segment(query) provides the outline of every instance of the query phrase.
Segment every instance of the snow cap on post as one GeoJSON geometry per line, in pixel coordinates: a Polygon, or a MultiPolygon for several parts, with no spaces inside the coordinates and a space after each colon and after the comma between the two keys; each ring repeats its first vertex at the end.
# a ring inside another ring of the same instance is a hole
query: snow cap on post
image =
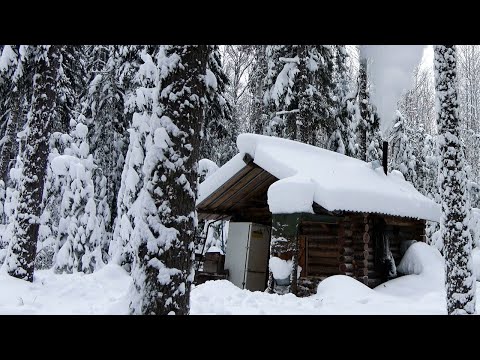
{"type": "Polygon", "coordinates": [[[270,186],[268,190],[268,202],[271,213],[274,214],[307,213],[314,213],[312,206],[315,189],[315,184],[311,179],[298,176],[294,176],[277,181],[270,186]]]}

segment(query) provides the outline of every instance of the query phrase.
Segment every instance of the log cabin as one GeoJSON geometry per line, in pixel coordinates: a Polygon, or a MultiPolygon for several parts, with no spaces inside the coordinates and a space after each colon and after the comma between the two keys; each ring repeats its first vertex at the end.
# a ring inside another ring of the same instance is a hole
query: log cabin
{"type": "Polygon", "coordinates": [[[199,185],[199,197],[196,206],[200,220],[230,220],[230,227],[227,243],[225,266],[229,271],[232,283],[242,288],[281,293],[290,292],[302,297],[314,293],[319,282],[332,275],[348,275],[372,288],[400,274],[395,271],[406,248],[414,241],[425,241],[425,221],[439,221],[441,209],[439,205],[421,194],[395,170],[389,172],[378,162],[369,163],[327,150],[294,141],[261,135],[241,134],[236,141],[240,152],[199,185]],[[274,257],[290,261],[291,271],[287,280],[278,278],[268,266],[269,260],[274,257]],[[255,232],[260,235],[253,241],[255,232]]]}

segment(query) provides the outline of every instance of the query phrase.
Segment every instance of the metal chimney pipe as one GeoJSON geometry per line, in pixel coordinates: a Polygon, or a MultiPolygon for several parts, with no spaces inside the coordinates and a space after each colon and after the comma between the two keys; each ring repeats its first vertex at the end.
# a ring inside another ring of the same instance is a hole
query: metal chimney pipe
{"type": "Polygon", "coordinates": [[[382,163],[384,171],[384,172],[387,176],[388,168],[388,143],[387,141],[383,141],[383,156],[382,163]]]}

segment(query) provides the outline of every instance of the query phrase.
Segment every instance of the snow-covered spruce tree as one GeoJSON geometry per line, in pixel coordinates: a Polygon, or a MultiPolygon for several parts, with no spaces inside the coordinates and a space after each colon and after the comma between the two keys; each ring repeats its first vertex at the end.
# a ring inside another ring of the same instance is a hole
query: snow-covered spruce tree
{"type": "Polygon", "coordinates": [[[267,134],[300,141],[313,145],[325,147],[329,138],[335,127],[334,110],[333,79],[334,55],[332,46],[326,45],[307,46],[303,45],[267,45],[266,54],[268,69],[265,84],[264,104],[268,111],[270,122],[267,128],[267,134]]]}
{"type": "Polygon", "coordinates": [[[379,127],[380,120],[376,111],[376,109],[370,101],[369,87],[367,75],[367,59],[362,58],[359,65],[358,84],[358,102],[356,110],[355,108],[357,119],[356,126],[358,145],[358,149],[356,154],[357,158],[366,161],[370,161],[377,160],[381,161],[382,157],[382,138],[379,127]]]}
{"type": "Polygon", "coordinates": [[[61,272],[81,272],[90,273],[103,266],[102,255],[102,238],[105,234],[97,219],[93,179],[92,173],[94,168],[93,156],[91,155],[87,140],[88,127],[80,121],[75,127],[69,147],[65,149],[65,154],[53,158],[51,165],[53,172],[57,177],[64,178],[64,186],[60,210],[60,219],[58,227],[57,243],[53,265],[55,270],[61,272]]]}
{"type": "Polygon", "coordinates": [[[113,222],[116,216],[117,199],[120,186],[125,154],[127,150],[127,130],[130,125],[131,117],[129,113],[125,111],[125,100],[124,95],[129,91],[122,85],[126,84],[130,85],[130,69],[125,69],[126,64],[122,64],[130,55],[128,51],[121,51],[124,47],[109,45],[96,45],[88,48],[89,59],[88,64],[89,77],[88,81],[88,89],[83,106],[83,112],[91,129],[89,133],[89,142],[98,170],[95,174],[95,187],[97,191],[101,190],[102,184],[107,186],[101,192],[97,192],[101,213],[107,232],[112,233],[113,222]]]}
{"type": "Polygon", "coordinates": [[[391,139],[392,156],[390,158],[390,168],[400,171],[404,176],[406,180],[412,182],[415,186],[417,181],[416,166],[416,159],[413,153],[411,138],[409,136],[411,133],[407,127],[406,128],[405,120],[401,113],[397,110],[394,121],[394,124],[392,128],[391,139]]]}
{"type": "Polygon", "coordinates": [[[158,78],[158,70],[154,60],[158,54],[158,47],[149,49],[145,48],[139,56],[143,62],[138,68],[132,80],[131,86],[137,89],[129,95],[126,104],[127,111],[133,114],[131,126],[128,130],[130,139],[121,177],[121,184],[118,195],[117,208],[117,216],[112,239],[108,251],[112,262],[122,266],[130,272],[133,260],[131,239],[135,225],[135,218],[138,214],[134,206],[137,201],[143,185],[144,172],[141,170],[145,159],[145,147],[150,134],[150,121],[154,105],[153,95],[158,78]]]}
{"type": "Polygon", "coordinates": [[[371,116],[367,79],[367,61],[364,57],[360,61],[358,80],[358,106],[359,110],[357,128],[358,149],[357,153],[357,157],[362,160],[366,161],[368,144],[367,139],[368,124],[371,116]]]}
{"type": "Polygon", "coordinates": [[[456,85],[456,51],[454,45],[435,45],[434,50],[435,84],[437,103],[439,134],[438,140],[440,153],[439,176],[440,195],[442,200],[441,235],[443,239],[446,275],[447,312],[452,315],[461,314],[475,314],[475,294],[476,282],[473,274],[472,249],[472,241],[468,226],[471,211],[467,191],[467,182],[464,157],[459,136],[460,126],[456,85]]]}
{"type": "Polygon", "coordinates": [[[49,155],[43,200],[43,209],[37,246],[36,269],[51,268],[54,256],[58,251],[57,239],[61,204],[66,184],[64,182],[65,178],[54,173],[50,165],[56,156],[64,154],[65,149],[71,146],[70,131],[74,128],[81,109],[81,98],[85,90],[85,52],[83,46],[73,45],[63,46],[61,58],[62,68],[57,86],[58,105],[57,109],[58,115],[55,119],[52,126],[52,133],[49,143],[49,155]]]}
{"type": "MultiPolygon", "coordinates": [[[[58,175],[54,172],[51,165],[55,158],[63,154],[65,149],[69,147],[72,140],[70,136],[61,132],[55,131],[50,137],[48,163],[44,189],[43,202],[43,209],[40,220],[40,225],[37,246],[37,254],[35,262],[35,269],[49,269],[53,267],[55,254],[58,253],[60,245],[58,239],[58,231],[61,215],[61,208],[63,195],[66,188],[66,177],[58,175]]],[[[59,120],[56,124],[62,124],[59,120]]]]}
{"type": "Polygon", "coordinates": [[[204,120],[202,124],[202,134],[200,146],[200,157],[210,159],[221,166],[235,155],[237,151],[236,144],[236,139],[239,133],[239,127],[238,118],[232,116],[232,110],[226,92],[226,86],[230,83],[222,67],[218,46],[214,46],[207,63],[207,103],[205,109],[205,113],[204,120]]]}
{"type": "Polygon", "coordinates": [[[20,86],[17,85],[19,77],[19,73],[17,70],[19,57],[17,48],[6,44],[0,54],[0,136],[1,134],[0,147],[0,221],[6,224],[6,218],[4,212],[4,207],[6,192],[7,175],[9,170],[12,150],[17,130],[18,119],[21,113],[21,107],[20,86]]]}
{"type": "Polygon", "coordinates": [[[356,125],[358,144],[357,158],[364,161],[381,160],[382,154],[382,138],[380,132],[380,120],[374,106],[370,102],[370,95],[368,87],[367,68],[367,59],[363,58],[360,61],[360,66],[358,72],[358,109],[356,109],[358,118],[356,125]]]}
{"type": "Polygon", "coordinates": [[[383,152],[382,145],[383,141],[380,129],[380,120],[374,106],[372,106],[372,112],[368,126],[366,135],[367,141],[368,147],[367,145],[366,161],[370,162],[377,160],[381,162],[383,157],[383,152]]]}
{"type": "Polygon", "coordinates": [[[158,102],[153,112],[151,122],[151,143],[147,145],[144,167],[145,178],[141,196],[141,209],[136,219],[136,226],[133,237],[135,254],[132,273],[133,281],[130,308],[131,314],[189,314],[190,289],[194,274],[193,269],[194,233],[197,220],[195,209],[198,152],[200,139],[200,129],[204,114],[204,106],[207,95],[207,85],[211,80],[207,74],[207,62],[215,47],[202,45],[196,46],[185,46],[177,45],[161,47],[157,60],[159,80],[155,94],[158,102]]]}
{"type": "Polygon", "coordinates": [[[28,129],[27,144],[24,155],[24,164],[19,192],[18,206],[14,229],[14,236],[5,262],[8,273],[13,276],[32,282],[39,227],[39,218],[41,214],[41,201],[42,201],[48,156],[48,145],[51,129],[54,119],[58,116],[57,109],[58,99],[57,86],[61,72],[61,58],[62,46],[51,45],[53,46],[35,46],[32,50],[36,71],[34,78],[32,103],[27,125],[28,129]]]}
{"type": "Polygon", "coordinates": [[[335,115],[336,127],[330,137],[327,144],[327,148],[333,151],[350,156],[355,156],[357,148],[356,142],[355,123],[355,103],[356,93],[351,88],[349,81],[349,75],[347,65],[347,60],[348,56],[345,45],[336,45],[335,70],[335,98],[335,115]]]}
{"type": "Polygon", "coordinates": [[[1,54],[0,61],[0,128],[2,136],[0,155],[0,180],[6,182],[8,166],[10,161],[12,146],[15,140],[17,129],[18,118],[21,114],[21,104],[20,87],[18,83],[20,79],[20,73],[17,71],[19,58],[18,49],[9,45],[5,45],[1,54]]]}
{"type": "Polygon", "coordinates": [[[63,47],[62,56],[62,72],[58,86],[59,98],[58,111],[59,115],[55,121],[52,130],[55,132],[60,132],[67,135],[70,132],[71,120],[76,119],[81,110],[81,98],[85,90],[86,66],[86,55],[84,46],[76,45],[67,45],[63,47]]]}
{"type": "MultiPolygon", "coordinates": [[[[0,175],[2,180],[0,190],[3,200],[8,201],[3,197],[8,192],[12,193],[15,181],[10,178],[9,171],[16,163],[11,160],[17,158],[20,143],[17,139],[17,135],[23,130],[29,110],[33,86],[32,86],[34,71],[31,53],[28,46],[20,45],[22,46],[5,46],[3,54],[2,67],[5,71],[3,75],[4,82],[2,87],[5,92],[2,96],[3,100],[2,123],[5,127],[1,129],[4,135],[1,141],[0,166],[0,175]]],[[[0,220],[6,224],[6,217],[3,213],[0,220]]],[[[23,137],[22,144],[25,144],[25,137],[23,137]]]]}
{"type": "MultiPolygon", "coordinates": [[[[437,203],[441,203],[441,200],[438,185],[438,177],[439,157],[437,151],[437,136],[433,136],[426,134],[422,146],[421,158],[420,165],[422,169],[421,173],[422,177],[418,179],[416,188],[424,195],[433,200],[437,203]]],[[[427,221],[425,231],[427,244],[428,243],[436,247],[439,251],[443,252],[443,245],[440,233],[440,223],[432,221],[427,221]]]]}

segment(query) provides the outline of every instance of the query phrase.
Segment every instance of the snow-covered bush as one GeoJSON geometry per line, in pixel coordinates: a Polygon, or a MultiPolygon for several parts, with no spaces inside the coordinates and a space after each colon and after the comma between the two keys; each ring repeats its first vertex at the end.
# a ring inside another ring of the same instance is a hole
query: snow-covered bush
{"type": "Polygon", "coordinates": [[[94,168],[93,158],[89,151],[89,147],[86,141],[86,137],[88,130],[86,126],[79,122],[73,132],[73,140],[69,148],[65,149],[65,155],[60,155],[51,160],[51,169],[55,175],[64,179],[65,187],[62,196],[60,207],[60,217],[54,262],[55,271],[66,272],[81,272],[90,273],[103,265],[101,247],[102,234],[100,230],[96,212],[96,206],[94,196],[94,185],[92,177],[92,172],[94,168]]]}

